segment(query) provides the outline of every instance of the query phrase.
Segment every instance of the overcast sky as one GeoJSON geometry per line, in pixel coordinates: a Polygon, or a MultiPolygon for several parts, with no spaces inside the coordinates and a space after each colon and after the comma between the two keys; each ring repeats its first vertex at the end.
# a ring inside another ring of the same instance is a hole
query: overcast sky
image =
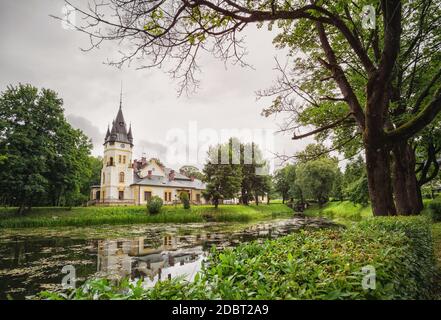
{"type": "MultiPolygon", "coordinates": [[[[104,64],[107,58],[113,56],[118,48],[108,45],[102,49],[85,53],[79,48],[87,48],[88,37],[76,31],[63,29],[59,20],[52,19],[48,14],[61,15],[64,3],[60,0],[0,0],[0,90],[4,91],[8,84],[29,83],[35,86],[53,89],[63,98],[66,116],[72,125],[83,130],[94,142],[94,155],[102,155],[104,135],[108,124],[115,118],[119,104],[120,84],[123,80],[123,110],[126,122],[132,124],[135,148],[135,159],[144,153],[148,156],[164,156],[168,145],[167,136],[173,128],[188,131],[189,123],[196,123],[199,130],[206,128],[218,131],[225,129],[277,129],[277,119],[261,117],[260,113],[269,101],[256,101],[256,91],[270,87],[276,76],[274,56],[285,62],[286,52],[275,49],[272,44],[273,34],[265,30],[248,29],[244,32],[249,53],[246,59],[254,69],[224,64],[208,56],[201,57],[202,72],[199,76],[201,88],[190,97],[177,95],[177,84],[163,70],[157,69],[136,70],[132,67],[115,68],[104,64]]],[[[297,150],[301,150],[309,141],[292,141],[289,134],[274,136],[274,149],[269,151],[291,155],[297,150]]],[[[178,164],[166,163],[173,166],[178,164]]]]}

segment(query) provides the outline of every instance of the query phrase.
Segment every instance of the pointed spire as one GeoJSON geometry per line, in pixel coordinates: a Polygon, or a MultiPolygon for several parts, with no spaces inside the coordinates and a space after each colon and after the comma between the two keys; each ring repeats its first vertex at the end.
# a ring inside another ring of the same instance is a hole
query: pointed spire
{"type": "Polygon", "coordinates": [[[131,144],[132,143],[133,145],[133,138],[131,124],[130,122],[129,130],[127,136],[127,137],[131,144]]]}
{"type": "Polygon", "coordinates": [[[122,80],[121,81],[120,96],[120,107],[119,107],[121,111],[122,107],[122,95],[123,91],[122,80]]]}
{"type": "Polygon", "coordinates": [[[120,103],[119,109],[118,111],[115,120],[113,120],[109,138],[105,141],[114,142],[119,142],[128,143],[132,145],[133,147],[133,138],[132,134],[131,125],[128,133],[127,129],[126,122],[125,122],[122,110],[122,84],[121,82],[120,103]]]}
{"type": "Polygon", "coordinates": [[[108,123],[107,131],[105,137],[105,141],[106,143],[109,138],[110,136],[110,132],[109,125],[108,123]]]}

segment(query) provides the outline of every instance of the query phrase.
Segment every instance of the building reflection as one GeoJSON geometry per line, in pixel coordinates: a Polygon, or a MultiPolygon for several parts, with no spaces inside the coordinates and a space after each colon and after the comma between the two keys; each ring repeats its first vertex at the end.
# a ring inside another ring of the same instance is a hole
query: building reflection
{"type": "Polygon", "coordinates": [[[154,234],[147,236],[121,240],[98,240],[97,254],[98,258],[98,270],[99,276],[123,278],[121,277],[129,277],[133,279],[141,277],[145,279],[145,283],[152,285],[158,281],[177,276],[183,276],[190,281],[200,269],[202,262],[212,246],[221,249],[235,246],[243,242],[259,239],[266,239],[276,237],[281,234],[288,234],[293,230],[298,229],[299,225],[295,221],[291,223],[284,221],[279,223],[265,223],[252,225],[240,231],[234,232],[210,232],[206,230],[196,234],[184,235],[177,235],[169,233],[160,235],[154,234]]]}
{"type": "MultiPolygon", "coordinates": [[[[110,278],[115,277],[120,278],[124,277],[137,278],[141,277],[145,278],[146,282],[153,284],[159,280],[162,280],[180,275],[186,276],[191,280],[200,268],[204,253],[201,246],[195,245],[194,241],[177,241],[180,240],[189,240],[184,237],[178,237],[168,234],[161,237],[161,243],[151,243],[147,237],[139,237],[127,240],[99,240],[97,250],[97,270],[100,276],[105,276],[110,278]],[[192,248],[182,248],[181,244],[187,242],[193,242],[192,248]]],[[[199,241],[206,237],[199,235],[199,241]]]]}

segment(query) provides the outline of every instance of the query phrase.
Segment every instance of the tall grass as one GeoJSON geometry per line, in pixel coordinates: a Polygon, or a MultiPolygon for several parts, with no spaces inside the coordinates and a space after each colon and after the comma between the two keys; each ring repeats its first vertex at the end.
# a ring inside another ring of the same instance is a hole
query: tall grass
{"type": "Polygon", "coordinates": [[[270,205],[252,205],[248,206],[238,205],[222,205],[217,209],[210,205],[193,206],[189,209],[183,209],[182,205],[176,206],[163,206],[160,213],[152,215],[147,213],[145,206],[109,207],[75,207],[71,209],[63,208],[35,208],[30,212],[22,216],[16,216],[14,210],[10,208],[0,208],[0,228],[22,228],[41,227],[64,226],[86,226],[108,224],[165,223],[189,223],[210,221],[221,222],[245,222],[262,219],[261,220],[279,217],[288,217],[292,215],[292,210],[288,207],[282,204],[272,204],[270,205]]]}
{"type": "Polygon", "coordinates": [[[339,222],[354,221],[358,221],[372,216],[372,210],[370,206],[364,206],[357,204],[356,205],[349,201],[336,202],[329,202],[320,208],[318,205],[314,205],[309,208],[305,210],[305,214],[311,216],[323,216],[335,220],[339,222]]]}

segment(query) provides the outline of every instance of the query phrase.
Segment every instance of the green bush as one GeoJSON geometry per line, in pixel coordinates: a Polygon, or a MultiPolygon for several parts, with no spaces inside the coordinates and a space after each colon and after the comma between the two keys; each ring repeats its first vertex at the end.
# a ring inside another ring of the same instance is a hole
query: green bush
{"type": "Polygon", "coordinates": [[[63,295],[49,292],[41,293],[40,298],[53,299],[90,299],[94,297],[101,299],[250,299],[427,299],[433,297],[431,284],[434,276],[434,261],[430,225],[430,221],[424,217],[391,217],[368,219],[346,229],[305,230],[283,237],[261,243],[257,241],[243,244],[233,249],[227,249],[220,251],[213,249],[202,271],[196,275],[195,280],[189,283],[179,279],[158,282],[153,288],[143,289],[141,283],[131,284],[126,280],[114,285],[107,280],[92,280],[74,291],[63,295]],[[365,275],[361,270],[367,266],[374,266],[376,274],[376,289],[363,289],[362,282],[365,275]]]}
{"type": "Polygon", "coordinates": [[[433,220],[439,222],[437,221],[441,221],[441,198],[437,198],[430,202],[429,205],[430,213],[433,220]]]}
{"type": "Polygon", "coordinates": [[[190,202],[188,194],[189,193],[183,192],[180,195],[180,199],[183,204],[183,208],[186,209],[190,209],[190,202]]]}
{"type": "Polygon", "coordinates": [[[148,213],[153,214],[159,213],[163,204],[163,200],[159,197],[158,196],[155,196],[151,197],[147,204],[148,213]]]}

